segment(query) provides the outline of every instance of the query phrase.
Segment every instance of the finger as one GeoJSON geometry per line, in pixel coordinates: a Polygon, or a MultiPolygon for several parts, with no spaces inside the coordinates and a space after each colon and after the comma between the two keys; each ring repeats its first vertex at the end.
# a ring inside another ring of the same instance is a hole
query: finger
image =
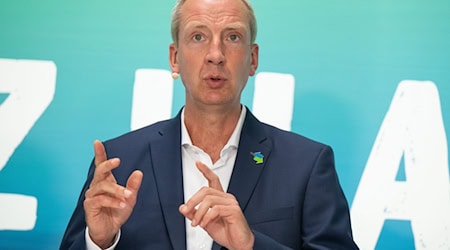
{"type": "Polygon", "coordinates": [[[95,162],[96,167],[97,166],[101,163],[107,160],[107,155],[104,146],[99,140],[95,140],[94,143],[95,162]]]}
{"type": "Polygon", "coordinates": [[[122,209],[127,207],[127,203],[120,199],[106,195],[97,195],[97,196],[86,198],[84,201],[84,207],[86,211],[90,211],[93,209],[109,208],[113,208],[122,209]]]}
{"type": "Polygon", "coordinates": [[[204,215],[202,219],[199,223],[200,226],[206,230],[206,229],[209,224],[210,223],[220,219],[220,215],[219,212],[221,208],[221,206],[216,206],[214,207],[209,209],[207,213],[204,215]]]}
{"type": "Polygon", "coordinates": [[[143,173],[139,170],[135,170],[130,176],[127,181],[126,189],[124,194],[130,203],[133,207],[136,201],[137,195],[143,179],[143,173]]]}
{"type": "Polygon", "coordinates": [[[215,196],[225,198],[229,198],[230,194],[223,192],[213,188],[207,187],[203,187],[192,196],[189,199],[185,204],[186,205],[188,210],[190,211],[197,208],[198,205],[206,200],[208,196],[213,197],[215,196]]]}
{"type": "Polygon", "coordinates": [[[204,216],[210,211],[213,206],[214,203],[218,202],[217,199],[218,198],[213,198],[209,197],[209,198],[203,200],[197,207],[193,217],[191,220],[191,225],[194,227],[198,225],[202,222],[204,216]]]}
{"type": "Polygon", "coordinates": [[[237,202],[234,197],[234,196],[228,194],[222,193],[219,194],[221,195],[209,195],[205,196],[205,197],[198,206],[194,215],[194,217],[192,220],[192,225],[195,226],[201,224],[204,219],[204,217],[217,207],[225,206],[226,207],[239,207],[237,202]]]}
{"type": "Polygon", "coordinates": [[[101,199],[106,199],[105,197],[109,197],[111,199],[107,199],[106,204],[111,201],[114,201],[112,208],[113,207],[117,208],[118,206],[122,207],[124,206],[120,206],[120,202],[125,202],[131,206],[129,207],[133,207],[136,201],[137,193],[141,183],[143,175],[139,170],[132,173],[129,178],[127,184],[127,188],[117,184],[106,181],[98,182],[87,190],[85,195],[86,199],[91,199],[95,200],[98,197],[103,197],[101,199]]]}
{"type": "Polygon", "coordinates": [[[227,205],[217,205],[208,210],[208,211],[203,217],[201,223],[200,221],[200,226],[204,228],[206,228],[207,227],[209,223],[213,222],[221,218],[229,223],[235,222],[239,221],[236,218],[241,218],[243,217],[239,206],[237,205],[233,206],[227,205]],[[234,218],[236,219],[230,219],[234,218]]]}
{"type": "Polygon", "coordinates": [[[117,184],[106,181],[101,181],[103,182],[98,182],[94,185],[89,186],[91,187],[86,191],[85,197],[87,198],[91,198],[97,196],[103,195],[113,197],[125,201],[126,195],[126,188],[117,184]]]}
{"type": "Polygon", "coordinates": [[[197,211],[197,207],[207,194],[208,190],[212,190],[216,192],[220,192],[218,191],[208,187],[203,187],[198,191],[184,204],[180,205],[179,210],[179,212],[185,216],[187,218],[192,221],[197,211]]]}
{"type": "Polygon", "coordinates": [[[120,165],[120,159],[118,158],[114,158],[105,161],[96,166],[93,179],[91,183],[91,187],[92,186],[99,182],[106,180],[110,181],[112,183],[116,183],[116,181],[111,171],[116,168],[120,165]]]}
{"type": "Polygon", "coordinates": [[[130,176],[127,181],[127,189],[131,190],[132,191],[138,191],[142,182],[143,176],[143,175],[142,171],[138,170],[135,170],[130,176]]]}
{"type": "Polygon", "coordinates": [[[223,189],[219,178],[211,169],[201,162],[197,160],[196,165],[199,170],[208,181],[208,183],[209,187],[213,188],[222,192],[223,192],[223,189]]]}
{"type": "Polygon", "coordinates": [[[99,181],[103,180],[104,179],[109,178],[111,182],[115,182],[115,179],[110,172],[110,171],[116,167],[120,165],[120,160],[119,160],[115,158],[109,160],[110,162],[108,163],[107,155],[103,144],[99,140],[95,140],[93,144],[95,156],[94,161],[96,167],[93,180],[91,184],[92,185],[99,181]],[[107,163],[106,165],[103,163],[107,163]]]}
{"type": "Polygon", "coordinates": [[[195,213],[195,209],[193,209],[193,210],[189,208],[184,204],[183,204],[179,206],[179,212],[184,216],[187,218],[192,221],[192,220],[194,217],[195,213]]]}

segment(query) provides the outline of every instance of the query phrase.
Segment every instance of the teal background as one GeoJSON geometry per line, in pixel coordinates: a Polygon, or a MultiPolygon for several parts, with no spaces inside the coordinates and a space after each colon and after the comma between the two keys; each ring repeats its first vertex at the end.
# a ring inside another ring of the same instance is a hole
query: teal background
{"type": "MultiPolygon", "coordinates": [[[[56,91],[53,101],[16,150],[0,174],[0,193],[15,193],[35,196],[38,200],[38,218],[33,231],[0,231],[0,249],[56,249],[75,205],[93,155],[92,144],[94,139],[104,140],[130,131],[132,95],[135,71],[139,68],[168,69],[168,46],[170,42],[170,14],[174,1],[104,1],[52,1],[0,0],[0,58],[46,60],[54,61],[57,67],[56,91]]],[[[406,79],[435,81],[439,91],[446,134],[450,135],[450,0],[410,1],[372,0],[365,1],[353,0],[334,1],[318,0],[288,1],[253,0],[253,4],[258,20],[258,42],[260,46],[260,63],[258,72],[276,72],[293,74],[296,82],[292,130],[330,145],[334,148],[338,172],[345,194],[351,204],[371,149],[398,83],[406,79]]],[[[386,221],[376,249],[415,249],[409,221],[386,221]]],[[[177,112],[184,101],[183,87],[178,79],[175,83],[173,114],[177,112]]],[[[252,78],[243,94],[243,102],[251,108],[254,83],[252,78]]],[[[0,93],[0,105],[7,97],[7,93],[0,93]]]]}

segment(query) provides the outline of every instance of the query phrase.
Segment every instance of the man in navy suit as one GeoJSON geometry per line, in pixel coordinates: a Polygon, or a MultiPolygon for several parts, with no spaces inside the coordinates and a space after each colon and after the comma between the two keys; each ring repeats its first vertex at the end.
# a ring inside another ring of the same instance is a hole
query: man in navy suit
{"type": "Polygon", "coordinates": [[[246,0],[187,0],[176,3],[172,18],[172,35],[174,43],[170,45],[170,65],[175,77],[179,74],[185,87],[186,105],[174,119],[163,121],[105,142],[94,141],[95,158],[92,163],[78,203],[61,243],[61,249],[217,249],[222,247],[229,249],[358,249],[353,241],[347,202],[340,186],[334,166],[333,154],[330,147],[290,132],[286,132],[258,121],[245,106],[241,105],[240,97],[249,77],[254,75],[258,65],[258,45],[254,43],[256,35],[256,23],[252,8],[246,0]]]}

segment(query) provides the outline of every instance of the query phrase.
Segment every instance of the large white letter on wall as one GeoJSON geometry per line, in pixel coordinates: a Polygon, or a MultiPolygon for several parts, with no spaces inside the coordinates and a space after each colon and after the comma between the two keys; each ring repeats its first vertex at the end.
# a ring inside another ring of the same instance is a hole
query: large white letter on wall
{"type": "MultiPolygon", "coordinates": [[[[50,61],[0,59],[0,93],[7,93],[8,97],[0,106],[0,171],[2,170],[17,147],[23,140],[39,118],[44,112],[53,99],[55,90],[56,76],[56,65],[50,61]]],[[[0,193],[0,230],[29,230],[33,229],[36,221],[37,201],[36,197],[24,195],[0,193]]]]}
{"type": "Polygon", "coordinates": [[[168,119],[171,117],[173,93],[173,80],[169,71],[157,69],[138,69],[135,73],[135,79],[133,93],[131,124],[131,130],[135,130],[162,120],[168,119]]]}
{"type": "Polygon", "coordinates": [[[351,210],[352,223],[355,240],[361,249],[374,249],[386,219],[403,220],[410,220],[416,249],[447,249],[450,245],[450,193],[447,144],[438,91],[434,83],[429,81],[402,81],[398,86],[390,107],[382,124],[374,144],[356,193],[351,210]],[[403,156],[406,181],[396,181],[396,176],[403,156]]]}
{"type": "Polygon", "coordinates": [[[269,124],[285,130],[290,131],[291,127],[293,113],[295,86],[295,80],[294,76],[290,74],[286,74],[267,72],[261,72],[256,75],[255,80],[255,86],[253,104],[252,110],[256,117],[262,121],[269,124]]]}

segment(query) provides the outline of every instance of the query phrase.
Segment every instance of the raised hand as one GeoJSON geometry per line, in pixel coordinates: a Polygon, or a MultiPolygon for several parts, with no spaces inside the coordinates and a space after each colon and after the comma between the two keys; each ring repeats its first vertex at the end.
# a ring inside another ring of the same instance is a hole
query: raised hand
{"type": "Polygon", "coordinates": [[[114,239],[120,228],[130,216],[136,202],[137,194],[143,178],[143,173],[138,170],[134,171],[129,177],[127,181],[126,187],[118,185],[111,171],[120,165],[120,159],[116,158],[108,159],[103,145],[99,140],[94,141],[95,161],[96,168],[93,179],[85,195],[84,208],[86,216],[86,221],[91,239],[101,248],[106,248],[112,245],[114,239]]]}
{"type": "Polygon", "coordinates": [[[218,176],[213,173],[207,166],[200,162],[196,162],[196,166],[208,181],[208,187],[203,187],[184,204],[179,207],[179,211],[190,220],[192,226],[201,226],[217,243],[230,249],[252,249],[254,241],[254,236],[247,222],[235,197],[231,194],[224,192],[218,176]]]}

